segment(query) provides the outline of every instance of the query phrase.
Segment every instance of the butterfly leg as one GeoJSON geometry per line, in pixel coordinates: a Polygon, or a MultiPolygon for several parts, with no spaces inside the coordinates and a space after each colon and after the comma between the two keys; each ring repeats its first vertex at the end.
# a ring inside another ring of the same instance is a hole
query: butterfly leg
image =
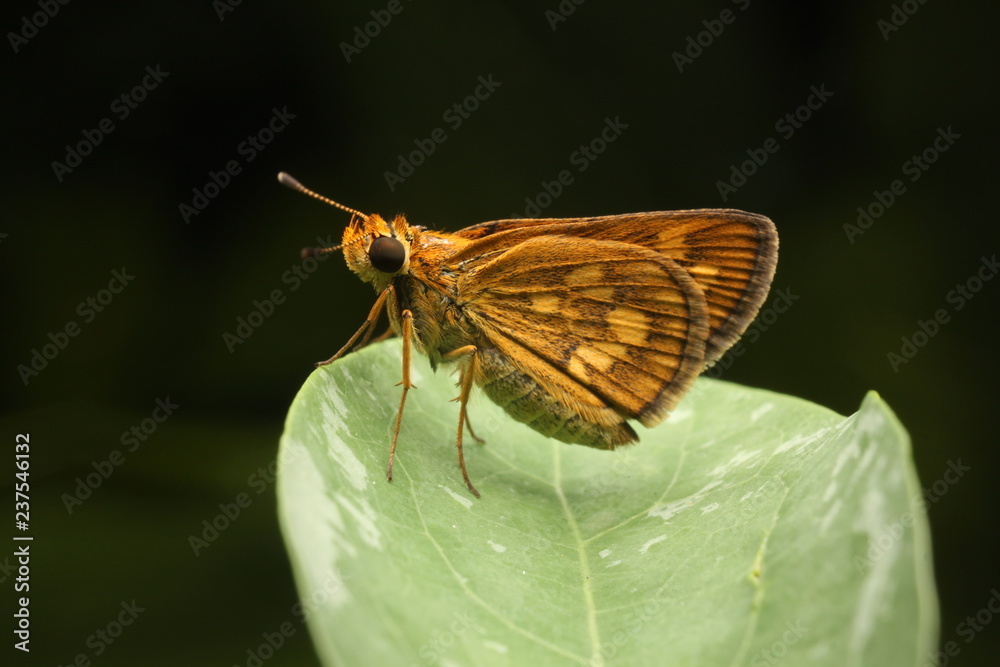
{"type": "Polygon", "coordinates": [[[391,337],[394,333],[394,331],[391,324],[388,325],[383,333],[376,337],[372,341],[371,337],[375,330],[374,326],[377,322],[377,320],[373,320],[372,324],[368,329],[364,336],[357,346],[358,349],[365,347],[370,341],[374,343],[381,342],[391,337]]]}
{"type": "MultiPolygon", "coordinates": [[[[342,348],[337,353],[327,360],[315,363],[317,367],[324,366],[330,364],[344,355],[353,345],[358,338],[376,322],[387,299],[392,290],[391,285],[380,294],[368,316],[362,325],[342,348]]],[[[365,339],[366,342],[371,333],[365,339]]]]}
{"type": "Polygon", "coordinates": [[[474,431],[471,422],[467,414],[466,416],[465,425],[469,433],[477,442],[481,444],[485,443],[485,440],[477,435],[474,431]]]}
{"type": "MultiPolygon", "coordinates": [[[[477,435],[472,427],[471,420],[466,413],[465,420],[465,427],[468,431],[470,436],[474,438],[478,443],[483,444],[485,443],[485,440],[477,435]]],[[[461,398],[461,396],[451,399],[452,402],[458,402],[461,398]]],[[[461,385],[461,378],[458,385],[461,385]]]]}
{"type": "Polygon", "coordinates": [[[460,413],[456,444],[459,465],[465,482],[471,493],[479,499],[480,494],[473,485],[469,477],[465,464],[463,448],[463,434],[464,428],[468,423],[467,406],[468,400],[476,373],[478,364],[477,349],[476,345],[467,345],[442,355],[445,362],[468,357],[468,362],[462,367],[460,379],[460,413]]]}
{"type": "Polygon", "coordinates": [[[404,407],[409,389],[413,386],[410,377],[411,345],[413,328],[412,319],[412,313],[408,310],[403,310],[401,314],[403,346],[402,359],[402,393],[393,433],[387,468],[387,480],[392,482],[392,471],[397,443],[404,407]]]}
{"type": "MultiPolygon", "coordinates": [[[[375,329],[374,324],[377,322],[373,321],[371,325],[368,325],[365,334],[357,345],[357,349],[361,349],[367,345],[371,339],[375,329]]],[[[383,338],[387,336],[380,336],[376,341],[383,339],[383,338]]],[[[391,324],[389,330],[391,333],[391,324]]]]}

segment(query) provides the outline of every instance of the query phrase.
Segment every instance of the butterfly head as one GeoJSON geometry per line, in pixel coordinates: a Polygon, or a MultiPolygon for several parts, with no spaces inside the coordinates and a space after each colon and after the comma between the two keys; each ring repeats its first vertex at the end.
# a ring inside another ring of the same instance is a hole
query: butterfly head
{"type": "Polygon", "coordinates": [[[362,217],[354,216],[344,232],[341,245],[348,266],[364,281],[372,284],[379,290],[384,289],[393,277],[408,270],[410,249],[409,226],[403,216],[396,216],[390,223],[377,214],[362,217]]]}
{"type": "Polygon", "coordinates": [[[305,248],[302,252],[303,258],[342,250],[349,268],[365,281],[372,284],[380,291],[390,283],[393,277],[408,270],[411,238],[411,229],[403,216],[398,215],[390,223],[377,214],[368,215],[335,202],[306,188],[288,174],[280,172],[277,179],[286,186],[341,209],[352,214],[351,220],[344,232],[341,245],[325,248],[305,248]]]}

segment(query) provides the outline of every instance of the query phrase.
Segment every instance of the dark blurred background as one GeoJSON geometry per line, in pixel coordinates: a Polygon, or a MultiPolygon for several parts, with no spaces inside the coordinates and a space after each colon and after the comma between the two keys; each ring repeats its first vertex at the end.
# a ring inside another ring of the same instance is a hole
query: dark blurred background
{"type": "MultiPolygon", "coordinates": [[[[5,6],[3,204],[0,243],[4,321],[2,402],[6,511],[12,514],[15,435],[30,432],[31,652],[15,663],[69,665],[81,655],[101,665],[317,664],[308,635],[292,610],[296,595],[279,531],[271,472],[286,409],[315,362],[332,354],[364,319],[374,295],[337,258],[317,264],[299,262],[300,247],[338,238],[349,216],[283,188],[274,179],[280,169],[348,206],[446,230],[517,214],[565,217],[699,207],[736,207],[769,215],[778,226],[782,248],[772,296],[792,303],[762,326],[722,377],[802,397],[850,415],[870,388],[883,395],[909,430],[922,485],[928,488],[944,641],[955,648],[935,664],[994,665],[1000,627],[987,607],[1000,581],[996,538],[996,316],[1000,283],[996,273],[996,5],[968,2],[581,2],[212,2],[92,4],[18,1],[5,6]],[[544,194],[566,169],[573,180],[553,198],[544,194]],[[257,649],[283,628],[278,652],[257,649]],[[215,537],[203,521],[228,526],[215,537]],[[400,155],[418,167],[400,173],[400,155]]],[[[0,556],[4,634],[10,643],[17,565],[9,546],[0,556]]]]}

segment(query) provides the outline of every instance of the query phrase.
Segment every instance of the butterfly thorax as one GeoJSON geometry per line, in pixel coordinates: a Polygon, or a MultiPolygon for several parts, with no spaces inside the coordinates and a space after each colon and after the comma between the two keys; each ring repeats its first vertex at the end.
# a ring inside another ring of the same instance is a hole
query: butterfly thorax
{"type": "Polygon", "coordinates": [[[407,268],[391,279],[398,303],[398,307],[389,309],[393,327],[398,334],[402,331],[399,315],[403,310],[409,310],[413,317],[414,341],[420,350],[427,355],[435,368],[445,354],[470,344],[481,346],[488,344],[485,338],[466,317],[458,303],[459,299],[458,284],[459,272],[448,262],[448,258],[469,242],[445,233],[431,232],[411,226],[407,268]]]}

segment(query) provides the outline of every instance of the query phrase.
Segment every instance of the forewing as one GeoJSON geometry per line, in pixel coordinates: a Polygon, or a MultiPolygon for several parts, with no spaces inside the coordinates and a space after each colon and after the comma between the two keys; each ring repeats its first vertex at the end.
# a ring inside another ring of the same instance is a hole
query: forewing
{"type": "Polygon", "coordinates": [[[703,290],[708,310],[709,335],[705,355],[705,366],[710,366],[737,340],[756,316],[768,293],[777,263],[778,237],[772,221],[764,216],[729,209],[705,209],[656,214],[645,233],[640,232],[634,242],[657,251],[670,258],[686,270],[703,290]]]}
{"type": "Polygon", "coordinates": [[[773,223],[767,217],[732,209],[698,209],[694,210],[641,213],[576,219],[532,219],[495,221],[477,224],[460,231],[457,235],[475,241],[463,250],[464,257],[486,257],[497,254],[534,236],[556,234],[639,245],[659,252],[687,271],[702,290],[707,305],[709,333],[705,353],[705,366],[711,365],[737,340],[757,314],[768,293],[777,263],[778,237],[773,223]]]}
{"type": "Polygon", "coordinates": [[[707,320],[705,300],[691,277],[673,261],[649,249],[625,243],[566,236],[534,236],[485,262],[466,267],[458,281],[458,305],[488,340],[557,399],[599,424],[618,422],[622,416],[639,419],[645,426],[655,425],[673,407],[703,367],[707,320]]]}

